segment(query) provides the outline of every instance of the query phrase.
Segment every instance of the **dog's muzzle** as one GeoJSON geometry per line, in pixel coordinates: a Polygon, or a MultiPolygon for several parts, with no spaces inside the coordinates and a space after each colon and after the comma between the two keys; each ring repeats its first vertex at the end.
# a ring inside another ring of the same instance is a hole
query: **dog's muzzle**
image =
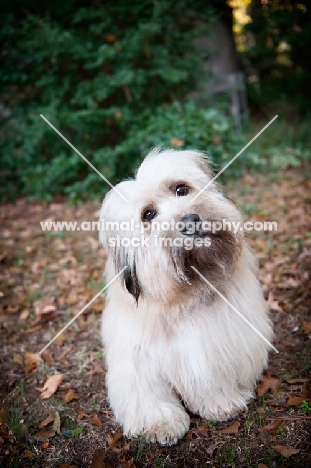
{"type": "Polygon", "coordinates": [[[202,223],[200,218],[198,214],[193,213],[185,215],[181,218],[178,224],[178,229],[184,236],[188,236],[192,237],[199,236],[201,233],[201,225],[202,223]]]}

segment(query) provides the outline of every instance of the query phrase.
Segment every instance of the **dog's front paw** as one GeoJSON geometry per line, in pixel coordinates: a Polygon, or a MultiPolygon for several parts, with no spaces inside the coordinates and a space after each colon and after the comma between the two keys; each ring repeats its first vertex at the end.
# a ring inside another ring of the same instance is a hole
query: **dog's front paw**
{"type": "Polygon", "coordinates": [[[171,419],[167,420],[160,421],[155,423],[149,428],[144,429],[143,434],[142,434],[148,441],[153,442],[157,442],[163,445],[172,445],[176,443],[189,429],[190,419],[187,413],[182,413],[179,415],[174,415],[171,419]]]}
{"type": "Polygon", "coordinates": [[[126,433],[130,436],[136,436],[140,435],[150,442],[157,442],[163,445],[173,445],[189,430],[190,420],[189,415],[185,412],[184,408],[170,404],[159,404],[158,407],[154,408],[153,414],[148,414],[144,413],[140,415],[140,420],[132,420],[132,425],[124,428],[126,433]]]}

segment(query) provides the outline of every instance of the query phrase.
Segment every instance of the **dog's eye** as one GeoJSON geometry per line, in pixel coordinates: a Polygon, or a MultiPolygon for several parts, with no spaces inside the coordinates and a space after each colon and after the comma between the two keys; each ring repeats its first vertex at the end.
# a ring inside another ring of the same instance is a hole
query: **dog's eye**
{"type": "Polygon", "coordinates": [[[142,217],[144,221],[151,221],[157,214],[157,212],[156,211],[152,209],[150,209],[146,210],[143,214],[142,217]]]}
{"type": "Polygon", "coordinates": [[[183,185],[178,185],[175,190],[177,196],[187,196],[189,193],[189,188],[187,186],[183,185]]]}

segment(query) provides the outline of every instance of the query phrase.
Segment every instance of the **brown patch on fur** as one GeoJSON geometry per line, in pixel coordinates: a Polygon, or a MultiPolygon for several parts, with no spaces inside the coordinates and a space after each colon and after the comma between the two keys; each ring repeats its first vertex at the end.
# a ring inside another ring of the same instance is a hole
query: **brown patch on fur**
{"type": "MultiPolygon", "coordinates": [[[[243,240],[241,236],[230,231],[220,230],[214,233],[210,232],[202,233],[202,235],[195,237],[203,239],[209,237],[211,244],[210,246],[203,245],[199,247],[195,246],[187,251],[184,246],[177,247],[169,245],[161,247],[166,253],[169,262],[175,274],[177,288],[180,294],[188,294],[188,290],[187,286],[193,287],[197,282],[202,283],[203,280],[198,277],[191,267],[193,266],[216,287],[223,283],[230,275],[234,270],[236,264],[241,252],[243,240]]],[[[172,231],[163,232],[161,237],[171,239],[180,238],[182,242],[186,239],[178,232],[172,231]]]]}

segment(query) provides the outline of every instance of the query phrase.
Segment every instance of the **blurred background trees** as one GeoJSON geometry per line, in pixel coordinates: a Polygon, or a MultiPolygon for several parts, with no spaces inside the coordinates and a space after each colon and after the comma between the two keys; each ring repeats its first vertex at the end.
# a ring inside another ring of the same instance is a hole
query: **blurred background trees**
{"type": "MultiPolygon", "coordinates": [[[[61,193],[77,198],[97,196],[107,189],[101,180],[39,116],[44,115],[113,183],[132,174],[139,160],[156,144],[178,148],[196,148],[207,152],[216,164],[221,164],[235,154],[246,140],[248,134],[238,132],[230,114],[230,95],[225,93],[213,95],[213,74],[216,70],[225,77],[228,73],[245,71],[251,115],[255,119],[271,117],[278,112],[299,122],[310,113],[310,61],[308,57],[311,30],[310,9],[305,1],[300,3],[278,0],[233,0],[234,22],[231,9],[225,0],[164,0],[101,1],[71,0],[54,1],[3,0],[0,16],[1,25],[0,118],[2,195],[6,197],[30,195],[45,198],[61,193]],[[244,20],[239,22],[237,11],[243,12],[244,20]]],[[[244,164],[235,166],[236,171],[246,170],[250,165],[261,168],[269,157],[273,165],[284,167],[289,164],[297,164],[309,155],[308,131],[302,126],[298,132],[286,132],[291,137],[264,148],[265,158],[252,150],[244,164]]],[[[284,137],[284,129],[281,125],[279,135],[284,137]]]]}

